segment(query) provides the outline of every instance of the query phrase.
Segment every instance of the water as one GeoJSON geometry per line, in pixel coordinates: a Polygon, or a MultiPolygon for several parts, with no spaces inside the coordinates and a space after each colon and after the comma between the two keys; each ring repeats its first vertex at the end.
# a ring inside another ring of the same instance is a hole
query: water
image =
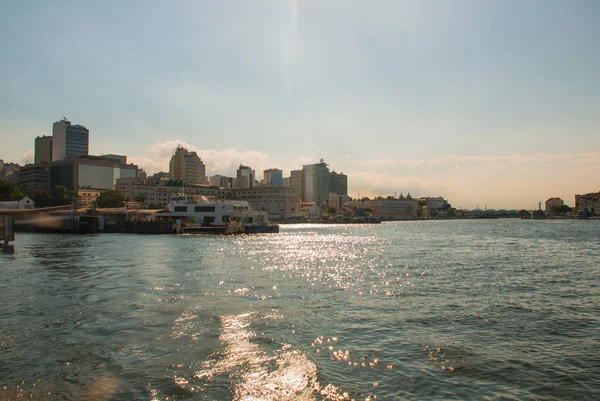
{"type": "Polygon", "coordinates": [[[18,233],[15,254],[0,254],[0,400],[308,400],[341,399],[371,400],[432,399],[600,399],[600,221],[571,221],[476,220],[384,223],[380,225],[283,225],[279,235],[235,236],[51,235],[18,233]]]}

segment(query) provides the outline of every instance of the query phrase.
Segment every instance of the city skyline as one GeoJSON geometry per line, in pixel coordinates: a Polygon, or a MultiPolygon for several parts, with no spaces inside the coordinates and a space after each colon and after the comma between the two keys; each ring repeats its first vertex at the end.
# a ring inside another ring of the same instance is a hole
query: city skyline
{"type": "Polygon", "coordinates": [[[206,165],[207,175],[221,174],[233,177],[239,164],[249,165],[260,174],[267,168],[280,168],[287,177],[291,171],[324,158],[334,171],[347,173],[349,196],[383,196],[409,192],[416,196],[444,196],[455,207],[530,208],[555,195],[573,207],[574,194],[600,190],[600,118],[594,110],[600,109],[600,55],[595,43],[600,34],[596,21],[600,8],[595,2],[486,2],[460,1],[449,4],[409,1],[344,7],[345,2],[284,1],[253,4],[243,2],[170,5],[162,2],[84,5],[64,2],[8,5],[0,18],[2,53],[12,55],[0,67],[0,158],[7,162],[33,162],[34,137],[51,134],[52,122],[63,114],[90,129],[90,154],[122,153],[149,173],[167,170],[172,151],[178,144],[198,153],[206,165]],[[55,24],[61,18],[70,24],[55,24]]]}

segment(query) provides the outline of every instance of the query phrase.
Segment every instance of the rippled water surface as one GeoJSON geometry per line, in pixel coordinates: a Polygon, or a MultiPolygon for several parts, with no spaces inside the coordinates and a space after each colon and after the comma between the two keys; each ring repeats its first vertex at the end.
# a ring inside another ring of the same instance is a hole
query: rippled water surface
{"type": "Polygon", "coordinates": [[[50,235],[17,233],[14,254],[0,254],[0,400],[312,400],[335,399],[377,400],[426,399],[600,399],[600,221],[554,221],[480,220],[383,223],[379,225],[286,225],[275,235],[237,236],[50,235]]]}

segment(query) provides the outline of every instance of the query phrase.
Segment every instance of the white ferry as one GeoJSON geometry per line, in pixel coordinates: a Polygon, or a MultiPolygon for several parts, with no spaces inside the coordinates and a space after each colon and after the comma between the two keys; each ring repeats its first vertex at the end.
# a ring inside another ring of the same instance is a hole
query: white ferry
{"type": "Polygon", "coordinates": [[[182,227],[180,232],[211,232],[236,233],[279,233],[279,226],[270,224],[266,212],[254,211],[246,201],[229,200],[229,201],[217,200],[204,196],[191,196],[182,194],[172,196],[168,206],[168,212],[161,212],[156,214],[156,218],[166,218],[180,220],[182,227]]]}

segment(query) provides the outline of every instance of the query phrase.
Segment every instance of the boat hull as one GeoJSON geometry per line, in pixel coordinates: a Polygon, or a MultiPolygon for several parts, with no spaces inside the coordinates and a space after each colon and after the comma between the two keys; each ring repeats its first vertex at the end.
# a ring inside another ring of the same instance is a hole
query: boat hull
{"type": "Polygon", "coordinates": [[[277,225],[245,225],[244,228],[244,233],[250,234],[261,233],[279,233],[279,226],[277,225]]]}

